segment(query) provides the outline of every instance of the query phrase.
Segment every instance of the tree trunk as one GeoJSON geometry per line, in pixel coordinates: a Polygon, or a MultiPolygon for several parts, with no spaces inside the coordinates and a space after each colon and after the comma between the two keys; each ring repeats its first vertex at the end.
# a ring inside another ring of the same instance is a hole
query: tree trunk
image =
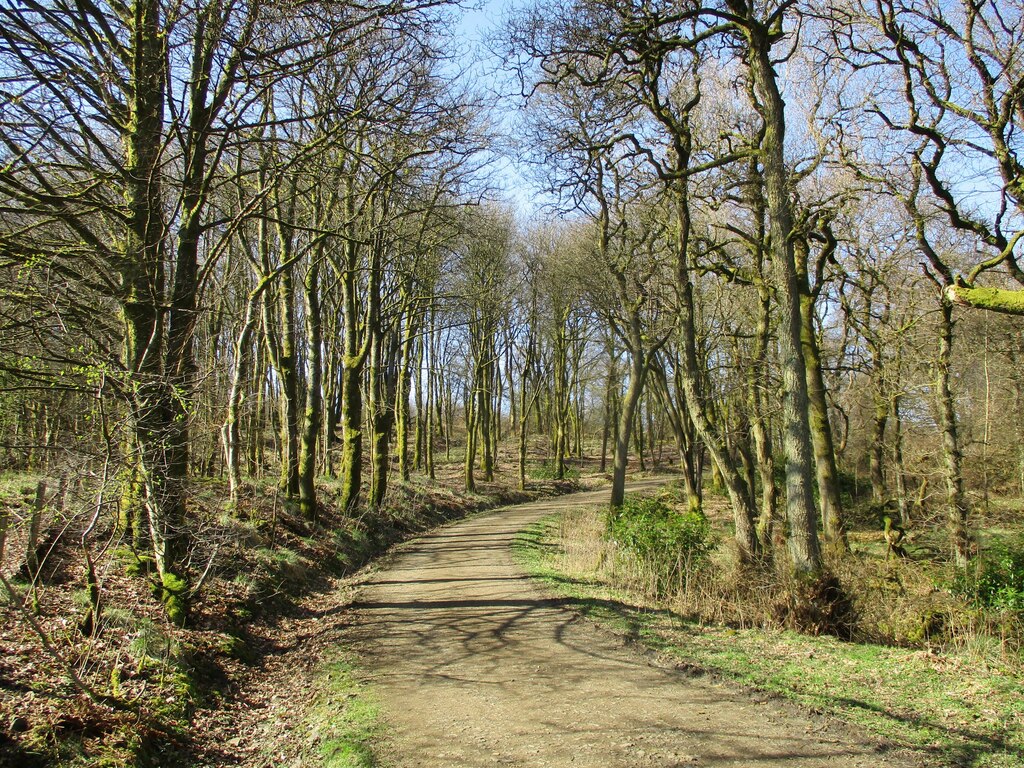
{"type": "MultiPolygon", "coordinates": [[[[869,457],[869,472],[872,491],[872,501],[880,510],[886,501],[887,492],[884,474],[884,448],[885,434],[889,413],[889,403],[881,390],[881,384],[876,380],[873,384],[874,402],[874,410],[871,427],[871,445],[869,457]]],[[[874,376],[878,377],[881,372],[873,371],[874,376]]]]}
{"type": "Polygon", "coordinates": [[[634,447],[636,451],[638,462],[640,472],[647,472],[647,467],[645,457],[645,433],[643,415],[643,397],[637,405],[632,431],[633,435],[634,447]]]}
{"type": "Polygon", "coordinates": [[[317,444],[323,417],[322,367],[322,321],[319,290],[319,262],[315,261],[309,266],[304,283],[305,320],[307,343],[307,371],[304,409],[298,453],[297,472],[300,513],[307,520],[316,521],[317,503],[315,482],[317,471],[317,444]]]}
{"type": "Polygon", "coordinates": [[[430,434],[426,430],[426,417],[424,409],[423,385],[424,381],[423,370],[426,340],[421,338],[417,344],[414,365],[415,374],[414,381],[414,397],[416,413],[413,466],[418,471],[422,472],[425,468],[425,435],[430,434]]]}
{"type": "Polygon", "coordinates": [[[900,396],[895,396],[891,403],[893,423],[893,468],[895,479],[898,511],[901,526],[906,526],[910,523],[909,514],[908,493],[903,453],[903,439],[902,418],[900,408],[900,396]]]}
{"type": "Polygon", "coordinates": [[[258,319],[256,308],[261,299],[261,294],[250,294],[247,303],[242,325],[234,344],[233,353],[233,365],[229,388],[227,410],[224,423],[221,430],[228,478],[230,504],[234,507],[238,504],[241,481],[241,463],[240,454],[241,440],[239,420],[243,388],[248,380],[250,350],[258,319]]]}
{"type": "Polygon", "coordinates": [[[411,414],[411,398],[412,370],[416,356],[416,335],[418,331],[412,315],[412,308],[407,309],[406,331],[402,342],[398,386],[396,396],[396,413],[397,453],[400,475],[403,482],[408,482],[410,478],[409,435],[409,422],[411,414]]]}
{"type": "MultiPolygon", "coordinates": [[[[372,508],[378,510],[383,508],[387,490],[391,463],[390,458],[390,444],[394,432],[397,412],[400,406],[397,399],[401,372],[403,339],[397,332],[387,333],[378,323],[371,331],[371,339],[368,389],[371,394],[370,408],[372,432],[371,458],[373,469],[370,499],[372,508]]],[[[397,326],[401,327],[402,323],[398,321],[397,326]]]]}
{"type": "Polygon", "coordinates": [[[534,369],[535,362],[534,358],[536,342],[534,335],[534,326],[536,318],[534,295],[534,310],[531,314],[531,324],[527,332],[528,334],[521,373],[518,433],[519,447],[519,464],[518,469],[520,490],[526,490],[526,469],[528,446],[528,435],[531,411],[536,406],[539,393],[539,388],[536,382],[528,398],[529,383],[534,369]]]}
{"type": "Polygon", "coordinates": [[[569,362],[567,328],[568,317],[565,312],[559,318],[553,341],[553,415],[555,435],[554,448],[555,475],[558,480],[564,479],[567,452],[569,407],[570,407],[569,376],[568,366],[569,362]]]}
{"type": "Polygon", "coordinates": [[[430,326],[428,338],[429,347],[425,373],[426,379],[426,415],[424,441],[425,465],[428,476],[431,480],[435,480],[434,448],[435,426],[435,390],[436,384],[432,374],[435,368],[436,354],[436,330],[435,309],[431,306],[430,315],[430,326]]]}
{"type": "Polygon", "coordinates": [[[606,390],[604,406],[600,459],[600,471],[602,474],[606,472],[607,462],[607,453],[611,428],[612,410],[612,404],[610,398],[610,386],[606,390]]]}
{"type": "MultiPolygon", "coordinates": [[[[344,330],[344,351],[341,361],[341,412],[339,420],[342,428],[341,491],[339,501],[341,508],[351,515],[358,506],[361,492],[363,448],[363,397],[361,389],[364,368],[369,350],[371,334],[362,327],[362,303],[359,298],[357,279],[361,258],[361,248],[354,233],[345,245],[344,263],[339,275],[342,295],[342,315],[344,330]]],[[[367,310],[365,321],[368,326],[378,322],[379,303],[376,256],[372,256],[366,292],[367,310]]],[[[354,217],[354,193],[350,188],[347,192],[346,203],[350,220],[354,217]]]]}
{"type": "MultiPolygon", "coordinates": [[[[793,232],[789,182],[784,160],[785,128],[784,106],[770,57],[771,44],[768,30],[751,19],[744,29],[748,43],[746,59],[757,101],[757,107],[764,121],[761,151],[770,234],[772,272],[781,310],[779,345],[783,390],[783,447],[786,460],[787,517],[789,524],[789,551],[794,568],[800,573],[815,574],[822,570],[821,554],[817,531],[817,517],[812,490],[813,476],[813,450],[810,425],[807,368],[802,349],[803,320],[792,239],[793,232]]],[[[729,6],[745,16],[748,12],[747,6],[738,0],[728,0],[729,6]]]]}
{"type": "Polygon", "coordinates": [[[267,387],[267,368],[264,345],[257,344],[254,351],[256,358],[254,384],[255,405],[253,409],[247,434],[247,455],[248,473],[255,478],[262,478],[265,460],[264,454],[266,414],[265,395],[267,387]]]}
{"type": "Polygon", "coordinates": [[[478,400],[478,417],[477,421],[482,452],[482,468],[485,481],[493,481],[494,475],[494,461],[496,436],[493,421],[493,397],[492,386],[494,378],[494,342],[493,335],[488,335],[484,345],[485,357],[481,366],[477,392],[478,400]]]}
{"type": "Polygon", "coordinates": [[[611,497],[610,504],[612,508],[620,507],[624,500],[629,448],[634,419],[648,370],[647,361],[641,346],[642,342],[637,331],[636,348],[629,350],[630,362],[630,381],[623,399],[614,452],[611,497]]]}
{"type": "Polygon", "coordinates": [[[279,302],[278,319],[280,323],[281,340],[278,374],[281,380],[280,416],[281,420],[281,473],[280,486],[290,498],[297,496],[299,491],[298,450],[300,418],[299,393],[300,388],[296,336],[294,283],[289,273],[284,273],[279,284],[279,302]]]}
{"type": "MultiPolygon", "coordinates": [[[[479,416],[477,409],[477,399],[475,388],[471,386],[468,390],[465,400],[466,416],[466,440],[464,462],[465,484],[465,490],[470,493],[475,493],[476,489],[475,470],[477,423],[479,416]]],[[[472,380],[476,380],[475,374],[472,380]]]]}
{"type": "Polygon", "coordinates": [[[166,67],[160,2],[145,0],[134,7],[135,26],[130,50],[132,86],[128,109],[129,122],[125,142],[125,171],[128,230],[122,279],[126,292],[121,304],[125,323],[125,358],[132,381],[131,408],[150,542],[162,589],[161,597],[173,622],[183,624],[187,613],[187,584],[181,571],[189,541],[185,528],[185,487],[188,465],[188,390],[176,391],[175,381],[186,381],[191,373],[187,357],[191,349],[190,321],[185,317],[195,312],[194,264],[188,264],[180,250],[175,262],[182,274],[176,274],[170,306],[175,328],[167,328],[167,347],[162,343],[165,335],[165,291],[164,244],[166,221],[160,181],[163,146],[166,67]]]}
{"type": "Polygon", "coordinates": [[[340,507],[351,514],[358,505],[361,491],[363,444],[363,398],[361,388],[363,362],[346,356],[341,373],[341,416],[342,438],[340,507]]]}
{"type": "Polygon", "coordinates": [[[811,292],[807,272],[806,252],[801,249],[801,255],[797,259],[796,269],[800,286],[800,310],[802,321],[801,341],[806,373],[806,383],[808,398],[808,421],[814,458],[814,464],[825,540],[830,547],[842,552],[849,550],[843,519],[834,447],[828,411],[827,395],[822,372],[819,347],[814,324],[814,298],[811,292]]]}
{"type": "Polygon", "coordinates": [[[955,564],[961,569],[966,568],[970,557],[969,508],[964,490],[962,472],[962,454],[959,442],[958,427],[951,381],[951,367],[954,328],[953,305],[943,299],[941,303],[941,316],[938,330],[939,338],[939,347],[935,370],[938,395],[939,421],[941,430],[950,538],[955,564]]]}
{"type": "Polygon", "coordinates": [[[692,279],[690,272],[688,248],[690,222],[688,204],[685,197],[689,192],[684,188],[680,190],[677,205],[679,236],[677,259],[677,281],[681,294],[679,317],[681,345],[679,381],[682,385],[687,410],[697,435],[711,455],[715,467],[720,474],[734,512],[735,536],[741,562],[750,562],[760,555],[760,546],[755,527],[756,512],[750,502],[743,480],[727,453],[722,436],[709,419],[700,387],[700,373],[696,352],[696,329],[692,279]]]}
{"type": "Polygon", "coordinates": [[[747,383],[747,395],[751,417],[751,433],[755,449],[758,475],[761,485],[760,513],[756,531],[764,552],[771,552],[774,527],[776,521],[778,493],[775,482],[775,466],[770,433],[766,415],[765,399],[761,392],[767,376],[767,355],[770,338],[771,320],[770,292],[764,282],[759,282],[758,287],[760,309],[758,316],[754,361],[749,371],[747,383]]]}

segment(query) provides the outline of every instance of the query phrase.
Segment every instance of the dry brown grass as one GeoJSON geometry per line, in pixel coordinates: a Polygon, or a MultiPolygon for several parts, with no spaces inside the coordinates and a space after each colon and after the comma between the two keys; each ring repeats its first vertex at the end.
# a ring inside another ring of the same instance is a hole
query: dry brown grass
{"type": "MultiPolygon", "coordinates": [[[[807,584],[792,573],[784,547],[778,546],[772,557],[757,566],[740,567],[732,541],[723,534],[712,560],[698,571],[688,570],[668,595],[659,599],[655,576],[607,537],[603,510],[594,508],[568,510],[559,522],[560,554],[558,568],[572,578],[597,582],[626,591],[646,606],[667,608],[698,623],[746,629],[800,629],[886,645],[952,652],[981,663],[1021,664],[1024,632],[1019,616],[977,608],[948,587],[949,574],[942,564],[882,557],[877,549],[861,547],[858,553],[827,558],[828,579],[807,584]]],[[[721,510],[715,507],[709,515],[720,532],[725,521],[721,510]]]]}

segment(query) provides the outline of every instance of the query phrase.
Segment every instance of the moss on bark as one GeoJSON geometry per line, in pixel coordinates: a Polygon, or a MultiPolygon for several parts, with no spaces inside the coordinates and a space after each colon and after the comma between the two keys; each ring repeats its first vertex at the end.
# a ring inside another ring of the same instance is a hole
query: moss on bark
{"type": "Polygon", "coordinates": [[[1012,290],[988,287],[975,287],[957,283],[946,288],[945,293],[947,300],[954,304],[967,307],[1015,315],[1024,315],[1024,290],[1012,290]]]}

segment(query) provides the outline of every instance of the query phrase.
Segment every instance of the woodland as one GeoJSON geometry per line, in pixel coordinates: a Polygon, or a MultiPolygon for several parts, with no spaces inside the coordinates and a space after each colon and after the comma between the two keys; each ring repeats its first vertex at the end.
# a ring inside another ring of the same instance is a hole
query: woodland
{"type": "Polygon", "coordinates": [[[247,659],[242,624],[273,613],[277,593],[302,589],[314,566],[348,572],[400,537],[485,504],[604,482],[608,536],[653,574],[643,589],[658,598],[701,587],[695,611],[720,620],[913,648],[973,649],[1019,675],[1024,627],[1024,10],[1022,0],[648,0],[513,4],[485,42],[500,71],[483,73],[457,32],[462,6],[446,0],[2,0],[0,7],[0,597],[0,751],[16,764],[90,764],[99,748],[130,762],[189,721],[188,695],[166,706],[168,685],[186,690],[199,658],[247,659]],[[125,723],[144,717],[149,738],[88,748],[90,717],[125,723]],[[674,490],[660,503],[626,496],[626,477],[661,472],[674,490]],[[778,599],[773,603],[736,591],[749,576],[778,599]],[[55,725],[69,698],[87,715],[55,725]],[[509,163],[529,182],[510,190],[509,163]]]}

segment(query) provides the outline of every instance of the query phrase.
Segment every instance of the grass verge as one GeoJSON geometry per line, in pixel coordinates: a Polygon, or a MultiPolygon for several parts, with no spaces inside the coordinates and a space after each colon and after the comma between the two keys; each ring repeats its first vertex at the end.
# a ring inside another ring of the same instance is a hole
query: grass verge
{"type": "Polygon", "coordinates": [[[314,748],[304,758],[304,765],[319,765],[325,768],[372,768],[380,765],[371,746],[382,736],[381,709],[370,688],[356,677],[355,671],[348,659],[341,657],[325,663],[317,678],[317,693],[303,720],[314,748]]]}
{"type": "Polygon", "coordinates": [[[1024,768],[1024,684],[1012,670],[969,663],[952,655],[841,641],[828,637],[810,637],[783,630],[738,629],[702,624],[631,593],[615,583],[614,569],[586,570],[567,565],[559,514],[544,519],[521,532],[513,545],[514,554],[521,565],[577,611],[645,647],[666,655],[677,663],[712,672],[861,727],[896,746],[919,751],[928,765],[974,768],[1024,768]]]}

